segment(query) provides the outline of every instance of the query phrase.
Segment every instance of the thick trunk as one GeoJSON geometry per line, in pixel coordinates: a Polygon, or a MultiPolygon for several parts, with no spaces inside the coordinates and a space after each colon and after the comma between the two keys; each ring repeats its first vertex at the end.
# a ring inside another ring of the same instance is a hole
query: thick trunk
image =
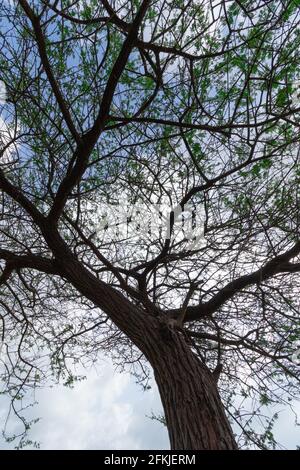
{"type": "Polygon", "coordinates": [[[188,346],[184,337],[179,332],[173,332],[167,340],[153,348],[151,353],[148,357],[152,365],[163,405],[170,439],[171,449],[178,450],[235,450],[237,446],[217,389],[217,385],[211,373],[201,363],[188,346]]]}
{"type": "Polygon", "coordinates": [[[46,238],[56,257],[56,264],[62,275],[66,278],[86,297],[103,310],[145,355],[152,365],[164,408],[172,449],[196,450],[207,449],[236,449],[237,447],[212,375],[191,350],[182,332],[170,329],[161,323],[152,315],[141,310],[126,299],[123,295],[99,280],[76,260],[55,229],[46,225],[44,229],[46,238]]]}

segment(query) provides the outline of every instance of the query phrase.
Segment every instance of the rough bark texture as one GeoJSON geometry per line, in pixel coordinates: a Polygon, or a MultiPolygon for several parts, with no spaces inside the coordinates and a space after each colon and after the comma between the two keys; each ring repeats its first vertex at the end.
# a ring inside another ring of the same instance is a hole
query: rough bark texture
{"type": "Polygon", "coordinates": [[[143,353],[152,365],[164,409],[172,449],[198,450],[207,449],[217,450],[222,449],[236,449],[237,447],[218,392],[216,383],[211,373],[200,361],[192,351],[185,336],[182,331],[171,328],[154,316],[145,312],[133,305],[120,293],[100,281],[74,258],[66,245],[59,236],[56,230],[48,226],[44,234],[56,257],[57,266],[63,276],[69,280],[80,292],[107,313],[112,320],[133,342],[143,353]]]}
{"type": "Polygon", "coordinates": [[[168,341],[162,339],[162,345],[153,348],[150,360],[153,367],[156,380],[158,385],[163,406],[169,434],[171,449],[178,450],[235,450],[237,446],[230,425],[227,419],[217,388],[217,384],[209,370],[205,368],[191,350],[182,334],[175,332],[171,332],[168,341]]]}

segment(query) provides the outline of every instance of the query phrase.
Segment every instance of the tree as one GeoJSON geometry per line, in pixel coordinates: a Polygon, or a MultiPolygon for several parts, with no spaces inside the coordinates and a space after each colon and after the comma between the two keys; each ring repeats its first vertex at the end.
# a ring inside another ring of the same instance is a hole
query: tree
{"type": "Polygon", "coordinates": [[[299,0],[184,1],[180,0],[21,0],[2,3],[1,16],[0,78],[7,88],[7,101],[2,110],[6,126],[1,133],[0,311],[2,340],[6,358],[3,376],[4,390],[11,398],[11,406],[29,428],[18,404],[27,391],[54,377],[71,385],[75,379],[71,364],[96,362],[99,350],[112,355],[117,363],[128,366],[142,380],[147,380],[149,364],[153,369],[163,406],[172,449],[228,449],[276,446],[271,429],[276,415],[270,417],[268,406],[278,403],[289,406],[297,395],[298,371],[300,241],[299,236],[299,120],[298,83],[300,68],[299,0]],[[112,223],[112,213],[119,200],[129,208],[123,219],[112,223]],[[234,436],[230,423],[240,426],[241,436],[234,436]],[[156,217],[156,227],[146,219],[152,211],[156,217]]]}

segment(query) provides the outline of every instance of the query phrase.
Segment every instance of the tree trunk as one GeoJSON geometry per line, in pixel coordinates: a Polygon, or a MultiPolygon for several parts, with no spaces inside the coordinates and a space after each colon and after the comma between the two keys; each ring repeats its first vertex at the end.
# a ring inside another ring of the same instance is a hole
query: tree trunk
{"type": "Polygon", "coordinates": [[[60,236],[55,228],[48,225],[42,228],[45,233],[45,237],[56,258],[57,267],[65,278],[69,280],[78,291],[109,315],[111,319],[131,340],[143,353],[152,365],[164,409],[172,449],[192,450],[211,449],[209,450],[236,449],[237,447],[218,392],[216,383],[211,373],[200,361],[192,351],[182,331],[171,329],[148,312],[147,313],[131,303],[122,294],[98,279],[91,273],[76,259],[60,236]]]}
{"type": "Polygon", "coordinates": [[[162,338],[161,343],[156,345],[148,356],[154,370],[155,377],[160,393],[170,439],[171,449],[176,450],[233,450],[238,448],[223,407],[217,388],[217,384],[210,371],[202,364],[191,350],[182,333],[175,331],[170,333],[167,341],[162,338]]]}

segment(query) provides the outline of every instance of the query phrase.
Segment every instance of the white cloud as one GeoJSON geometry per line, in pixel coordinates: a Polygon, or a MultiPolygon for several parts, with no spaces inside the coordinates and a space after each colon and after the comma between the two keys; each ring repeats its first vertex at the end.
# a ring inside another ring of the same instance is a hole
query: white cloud
{"type": "MultiPolygon", "coordinates": [[[[161,414],[162,407],[156,386],[151,390],[143,392],[139,386],[135,384],[133,377],[128,374],[121,374],[115,371],[111,363],[102,361],[98,373],[94,370],[87,372],[87,380],[77,384],[73,390],[60,386],[37,391],[36,398],[39,404],[31,410],[31,417],[41,417],[40,422],[33,426],[29,438],[40,442],[42,449],[62,449],[71,450],[80,449],[84,450],[95,449],[119,450],[152,449],[169,449],[169,442],[166,428],[159,423],[148,418],[152,413],[161,414]]],[[[276,439],[288,449],[295,449],[300,443],[300,435],[294,425],[294,415],[287,409],[281,411],[274,430],[276,439]]],[[[2,396],[0,403],[0,422],[4,422],[8,404],[2,396]]],[[[9,445],[1,441],[0,448],[9,448],[9,445]]],[[[300,404],[296,404],[294,408],[300,412],[300,404]]],[[[18,432],[16,420],[14,426],[14,431],[18,432]]]]}
{"type": "MultiPolygon", "coordinates": [[[[300,446],[300,436],[299,427],[295,425],[295,415],[288,409],[279,411],[279,418],[274,428],[274,433],[279,442],[288,449],[296,449],[297,446],[300,446]]],[[[292,403],[294,411],[300,416],[300,401],[292,403]]]]}
{"type": "MultiPolygon", "coordinates": [[[[41,421],[33,426],[29,438],[40,442],[42,449],[64,449],[68,450],[83,449],[169,449],[169,443],[166,428],[159,423],[148,418],[153,412],[159,414],[162,408],[157,388],[144,392],[134,383],[134,379],[128,374],[121,374],[115,371],[111,363],[107,362],[101,362],[98,374],[95,370],[88,373],[88,379],[76,385],[74,389],[70,389],[60,386],[42,390],[36,393],[36,400],[40,403],[31,410],[32,417],[41,417],[41,421]]],[[[4,419],[4,409],[7,404],[1,398],[0,418],[4,419]]],[[[7,444],[1,443],[0,448],[8,448],[7,444]]]]}

